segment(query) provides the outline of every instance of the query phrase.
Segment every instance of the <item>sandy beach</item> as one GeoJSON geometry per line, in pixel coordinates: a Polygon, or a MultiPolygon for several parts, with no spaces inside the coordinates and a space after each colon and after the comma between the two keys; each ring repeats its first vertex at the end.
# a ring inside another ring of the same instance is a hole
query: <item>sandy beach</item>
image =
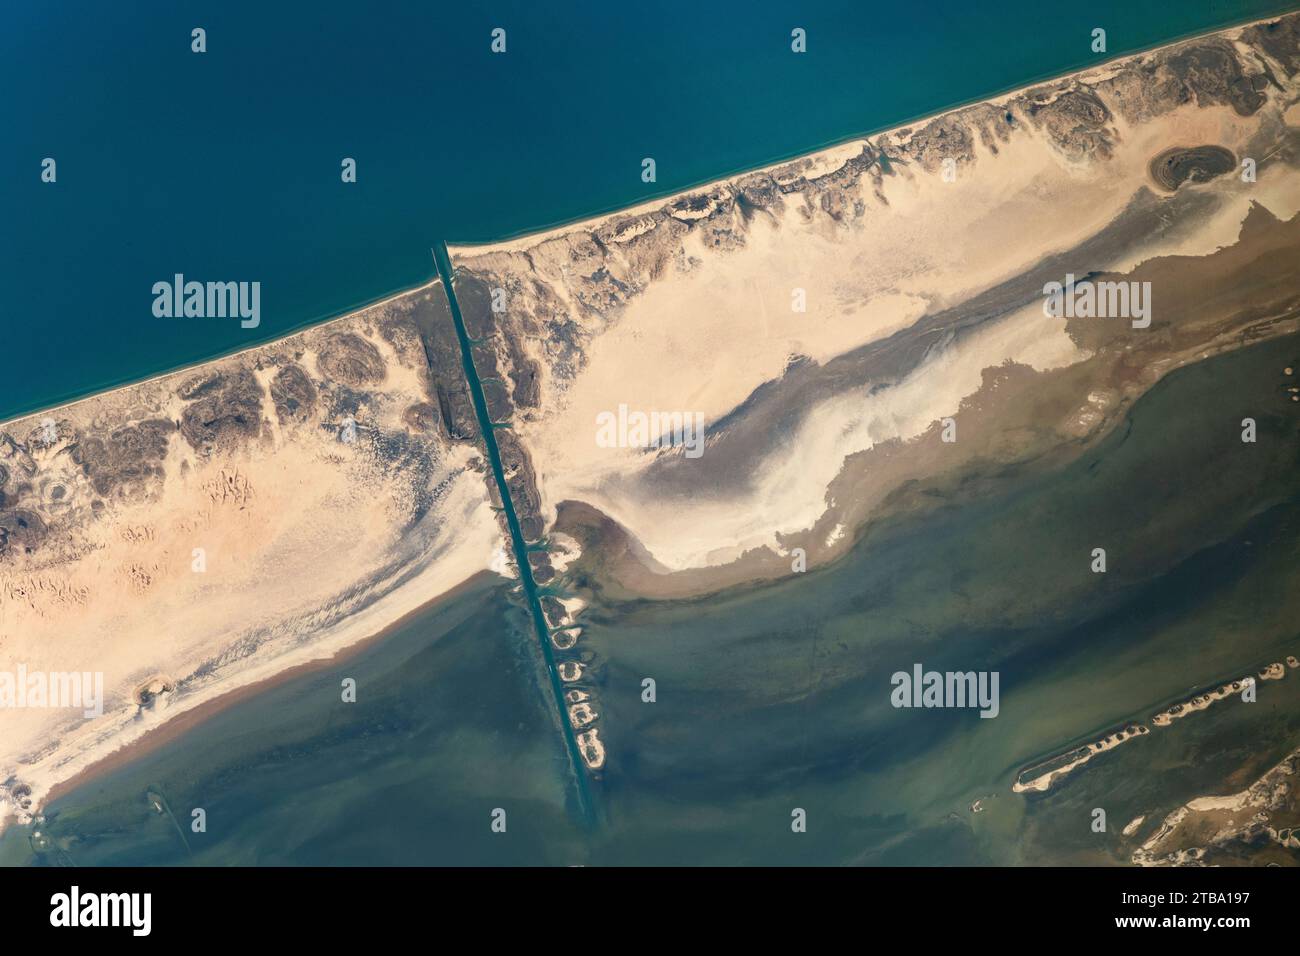
{"type": "MultiPolygon", "coordinates": [[[[614,526],[634,544],[606,575],[633,592],[667,597],[706,592],[733,582],[787,575],[796,547],[815,565],[841,556],[876,510],[846,491],[888,468],[895,474],[870,500],[877,502],[909,481],[977,459],[1024,460],[1103,435],[1138,395],[1171,369],[1226,347],[1246,314],[1269,314],[1274,335],[1289,329],[1295,299],[1286,288],[1261,291],[1238,270],[1243,297],[1183,323],[1177,307],[1194,259],[1229,261],[1251,216],[1290,225],[1300,211],[1294,107],[1296,68],[1265,27],[1250,24],[1139,54],[757,172],[732,177],[633,210],[496,245],[452,248],[461,298],[484,303],[499,293],[505,309],[478,314],[483,354],[514,387],[509,414],[535,483],[539,523],[574,534],[584,522],[591,542],[614,526]],[[1158,310],[1151,328],[1043,317],[1043,288],[1069,274],[1150,283],[1158,310]],[[677,448],[631,441],[617,448],[595,438],[595,423],[621,409],[703,416],[706,452],[694,461],[677,448]],[[1030,417],[1003,408],[1004,428],[984,413],[977,447],[962,430],[949,448],[935,447],[943,420],[969,422],[999,402],[997,377],[1010,369],[1023,399],[1060,412],[1030,417]],[[1189,154],[1213,146],[1234,165],[1166,188],[1150,172],[1153,156],[1189,154]],[[1237,174],[1248,156],[1256,175],[1237,174]],[[1146,366],[1133,376],[1135,350],[1146,366]]],[[[1294,32],[1294,15],[1277,28],[1294,32]]]]}
{"type": "Polygon", "coordinates": [[[492,584],[496,575],[483,572],[453,587],[368,636],[340,646],[338,650],[277,670],[266,677],[243,683],[204,699],[192,698],[169,709],[160,720],[149,722],[139,729],[139,735],[128,739],[124,734],[117,749],[96,760],[74,775],[63,779],[49,788],[43,802],[47,805],[98,776],[112,772],[182,737],[185,733],[211,717],[293,679],[342,663],[412,621],[420,618],[428,609],[471,591],[479,584],[492,584]]]}
{"type": "MultiPolygon", "coordinates": [[[[492,419],[511,425],[497,434],[512,499],[526,537],[564,543],[563,553],[533,555],[538,583],[587,570],[632,594],[678,598],[792,573],[792,555],[814,567],[842,556],[887,509],[917,505],[907,491],[982,467],[1057,463],[1106,433],[1168,371],[1255,339],[1295,330],[1300,300],[1289,279],[1300,243],[1300,59],[1257,24],[1166,46],[620,212],[494,245],[452,248],[460,300],[492,419]],[[1045,284],[1069,275],[1149,284],[1156,305],[1148,328],[1117,315],[1099,320],[1043,314],[1045,284]],[[619,408],[701,417],[707,429],[698,459],[670,440],[601,442],[596,423],[619,408]],[[1232,156],[1232,169],[1205,169],[1182,154],[1210,147],[1232,156]],[[1164,184],[1151,175],[1152,158],[1169,154],[1188,178],[1164,184]],[[1210,276],[1232,292],[1206,297],[1190,279],[1210,276]],[[1256,161],[1253,179],[1237,174],[1243,157],[1256,161]]],[[[102,673],[104,714],[88,719],[70,708],[33,707],[0,711],[0,815],[25,822],[68,783],[165,740],[258,687],[349,650],[484,574],[510,571],[446,300],[437,281],[276,342],[0,425],[0,671],[102,673]]],[[[571,623],[580,603],[556,601],[552,624],[571,623]]],[[[580,681],[584,664],[563,662],[564,680],[580,681]]],[[[1276,22],[1292,37],[1297,15],[1276,22]]]]}
{"type": "Polygon", "coordinates": [[[0,571],[0,673],[102,674],[101,715],[59,704],[5,708],[0,772],[8,815],[24,821],[55,785],[77,776],[174,718],[306,663],[331,659],[500,563],[502,542],[475,443],[453,435],[430,412],[451,365],[430,367],[424,328],[441,329],[447,306],[436,283],[278,342],[6,424],[1,428],[5,545],[0,571]]]}

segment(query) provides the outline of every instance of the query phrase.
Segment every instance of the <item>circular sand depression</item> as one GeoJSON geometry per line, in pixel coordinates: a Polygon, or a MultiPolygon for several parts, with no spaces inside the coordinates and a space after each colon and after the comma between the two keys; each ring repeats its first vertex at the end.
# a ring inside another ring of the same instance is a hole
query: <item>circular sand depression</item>
{"type": "Polygon", "coordinates": [[[1192,147],[1176,147],[1164,150],[1152,159],[1149,166],[1150,177],[1164,190],[1170,192],[1176,191],[1183,183],[1189,181],[1199,183],[1206,182],[1232,170],[1236,165],[1236,158],[1232,151],[1218,145],[1204,145],[1192,147]]]}

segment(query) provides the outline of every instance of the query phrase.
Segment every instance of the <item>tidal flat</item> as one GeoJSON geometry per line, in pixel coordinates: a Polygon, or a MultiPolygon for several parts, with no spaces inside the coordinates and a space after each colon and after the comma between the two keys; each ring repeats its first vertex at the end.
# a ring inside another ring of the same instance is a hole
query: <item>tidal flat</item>
{"type": "MultiPolygon", "coordinates": [[[[211,363],[6,423],[0,435],[0,662],[43,671],[104,672],[104,716],[29,707],[5,713],[0,798],[37,860],[131,855],[113,820],[157,816],[184,855],[320,862],[317,823],[294,824],[286,841],[227,843],[234,815],[274,832],[252,795],[320,810],[321,825],[389,788],[415,814],[400,829],[380,810],[372,855],[334,830],[339,862],[1023,862],[1052,856],[1053,808],[1112,765],[1275,709],[1294,685],[1294,557],[1300,222],[1300,14],[1170,44],[606,216],[485,247],[435,245],[438,280],[327,324],[211,363]],[[900,708],[895,677],[965,678],[998,700],[900,708]],[[1160,717],[1204,691],[1254,672],[1271,676],[1252,703],[1227,698],[1172,722],[1160,717]],[[225,711],[199,708],[259,686],[284,715],[246,695],[225,711]],[[200,714],[216,716],[173,740],[162,732],[200,714]],[[499,845],[480,859],[474,817],[499,845]],[[185,815],[228,823],[190,831],[185,815]]],[[[1199,793],[1160,789],[1124,828],[1142,846],[1109,848],[1113,862],[1182,861],[1221,808],[1203,803],[1257,768],[1255,758],[1199,793]]],[[[1287,718],[1253,757],[1274,759],[1287,718]]],[[[1285,758],[1257,779],[1288,777],[1285,758]]]]}
{"type": "Polygon", "coordinates": [[[1230,700],[1096,759],[1045,794],[1015,795],[1009,787],[1020,766],[1112,725],[1149,716],[1193,688],[1294,653],[1300,597],[1293,586],[1300,544],[1300,435],[1282,371],[1300,357],[1300,335],[1266,341],[1172,373],[1137,402],[1121,427],[1091,453],[1042,475],[1010,469],[983,496],[947,496],[928,512],[900,514],[869,529],[840,561],[777,585],[741,588],[698,601],[610,600],[600,595],[597,569],[573,569],[595,599],[584,612],[611,758],[593,785],[598,821],[585,825],[573,811],[570,771],[546,699],[528,621],[501,587],[486,586],[457,598],[341,665],[273,689],[157,751],[54,800],[42,827],[50,847],[34,852],[29,828],[12,827],[0,840],[4,862],[784,864],[1125,863],[1166,813],[1196,796],[1240,790],[1293,749],[1300,720],[1300,673],[1262,684],[1256,704],[1230,700]],[[939,669],[998,669],[1002,675],[1001,713],[990,721],[969,710],[901,711],[889,706],[889,675],[917,661],[939,669]],[[208,834],[186,833],[188,852],[170,821],[149,807],[148,793],[163,793],[179,819],[200,803],[208,811],[208,834]],[[366,707],[339,703],[337,686],[343,675],[356,676],[366,707]],[[1089,571],[1089,549],[1104,539],[1111,562],[1104,576],[1089,571]],[[1258,444],[1241,443],[1239,421],[1250,413],[1260,422],[1258,444]],[[507,834],[490,832],[490,812],[500,806],[509,814],[507,834]],[[1108,833],[1090,832],[1091,811],[1108,809],[1108,833]],[[792,809],[807,811],[807,833],[790,832],[792,809]],[[656,702],[642,701],[643,678],[656,679],[656,702]],[[1141,814],[1146,823],[1128,837],[1120,829],[1141,814]]]}

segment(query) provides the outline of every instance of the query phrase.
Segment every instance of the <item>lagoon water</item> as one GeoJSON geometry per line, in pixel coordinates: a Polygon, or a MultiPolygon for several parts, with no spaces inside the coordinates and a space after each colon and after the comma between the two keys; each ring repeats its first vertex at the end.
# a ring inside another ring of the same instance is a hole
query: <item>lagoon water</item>
{"type": "Polygon", "coordinates": [[[1300,673],[1262,685],[1255,705],[1230,700],[1101,756],[1053,793],[1024,797],[1009,792],[1017,769],[1124,722],[1143,719],[1200,687],[1239,676],[1295,651],[1300,555],[1300,438],[1280,370],[1300,358],[1300,335],[1254,345],[1174,372],[1147,394],[1108,438],[1069,465],[997,475],[983,494],[931,495],[935,508],[874,525],[838,563],[779,584],[688,602],[596,602],[586,619],[610,761],[593,787],[595,821],[577,812],[569,767],[529,619],[504,585],[485,580],[341,662],[283,682],[150,753],[53,801],[39,849],[27,828],[11,827],[0,839],[0,863],[485,864],[1104,863],[1127,859],[1118,828],[1142,812],[1151,822],[1228,779],[1243,787],[1289,751],[1300,728],[1300,673]],[[894,710],[889,676],[916,663],[938,670],[996,669],[1001,675],[1001,713],[985,721],[973,710],[894,710]],[[1092,807],[1105,806],[1117,822],[1106,837],[1088,829],[1092,807]],[[1090,548],[1105,539],[1111,567],[1100,577],[1089,570],[1090,548]],[[1242,444],[1237,424],[1248,412],[1260,423],[1257,445],[1242,444]],[[192,833],[186,825],[195,806],[207,811],[207,833],[192,833]],[[357,679],[357,703],[340,700],[342,678],[357,679]],[[186,833],[149,805],[160,794],[186,833]],[[807,833],[790,831],[795,807],[807,811],[807,833]],[[656,678],[656,702],[643,702],[641,680],[656,678]],[[507,833],[491,832],[492,812],[506,810],[507,833]]]}
{"type": "MultiPolygon", "coordinates": [[[[1300,678],[1264,686],[1260,709],[1212,710],[1099,759],[1061,794],[1024,799],[1008,792],[1017,767],[1209,684],[1294,651],[1300,448],[1292,417],[1259,412],[1280,399],[1276,371],[1300,353],[1294,336],[1176,372],[1136,406],[1131,422],[1079,461],[1051,474],[1011,475],[992,493],[875,527],[842,562],[797,581],[688,603],[594,604],[585,641],[597,657],[608,766],[592,787],[596,820],[577,812],[569,767],[531,621],[503,583],[486,578],[341,662],[288,679],[54,802],[41,844],[17,826],[0,835],[0,864],[477,864],[1102,862],[1117,859],[1117,847],[1088,839],[1086,809],[1110,798],[1118,814],[1169,810],[1246,761],[1259,772],[1296,731],[1295,707],[1272,707],[1266,696],[1300,693],[1300,678]],[[1001,715],[988,721],[969,711],[893,711],[888,675],[916,664],[1002,672],[1001,715]],[[1112,544],[1113,570],[1099,582],[1079,559],[1101,534],[1112,544]],[[1260,453],[1247,460],[1231,424],[1248,413],[1260,418],[1260,453]],[[808,833],[790,832],[792,808],[808,811],[808,833]],[[340,700],[342,678],[357,679],[358,703],[340,700]],[[194,807],[207,811],[206,834],[187,826],[194,807]],[[657,679],[658,701],[641,701],[643,677],[657,679]],[[494,809],[507,810],[507,834],[490,831],[494,809]],[[178,822],[150,806],[157,794],[178,822]]],[[[0,18],[0,129],[0,279],[0,418],[250,345],[430,277],[436,240],[491,240],[628,204],[1092,62],[1090,30],[1105,26],[1112,55],[1289,7],[1256,0],[1148,5],[1112,0],[1060,8],[1010,0],[993,16],[983,4],[748,3],[743,12],[676,0],[643,5],[321,3],[299,10],[253,3],[6,6],[0,18]],[[244,331],[235,320],[155,320],[150,285],[173,275],[263,282],[263,325],[244,331]],[[791,27],[808,29],[808,54],[789,53],[791,27]],[[208,29],[208,53],[189,53],[191,27],[208,29]],[[358,159],[359,183],[339,182],[342,157],[358,159]],[[488,52],[492,27],[507,28],[507,54],[488,52]],[[58,158],[58,183],[38,181],[43,157],[58,158]],[[640,182],[642,157],[657,159],[658,182],[640,182]]]]}
{"type": "Polygon", "coordinates": [[[0,217],[0,419],[262,342],[433,276],[432,243],[497,239],[647,199],[1097,61],[1090,31],[1107,29],[1107,57],[1294,6],[1270,0],[1137,4],[1122,0],[1063,5],[1007,0],[996,7],[952,0],[926,4],[753,0],[740,8],[681,0],[609,4],[320,2],[313,4],[120,2],[79,3],[8,5],[0,12],[0,217]],[[245,331],[236,320],[155,319],[151,286],[180,272],[193,279],[262,282],[262,325],[245,331]],[[790,53],[790,30],[807,30],[808,53],[790,53]],[[207,29],[207,53],[189,52],[193,27],[207,29]],[[358,183],[340,182],[342,158],[358,161],[358,183]],[[506,29],[507,53],[490,53],[490,31],[506,29]],[[657,160],[657,182],[641,182],[642,158],[657,160]],[[41,183],[41,161],[57,161],[57,182],[41,183]]]}

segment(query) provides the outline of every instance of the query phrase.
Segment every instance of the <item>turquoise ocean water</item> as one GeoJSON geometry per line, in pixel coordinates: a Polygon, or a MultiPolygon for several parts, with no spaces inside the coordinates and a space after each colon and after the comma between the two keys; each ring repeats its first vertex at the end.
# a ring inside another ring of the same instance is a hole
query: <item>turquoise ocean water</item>
{"type": "MultiPolygon", "coordinates": [[[[1210,715],[1100,759],[1061,801],[1010,796],[1014,770],[1069,740],[1137,717],[1199,683],[1230,677],[1293,646],[1300,516],[1293,417],[1261,415],[1262,461],[1240,459],[1235,433],[1216,424],[1268,406],[1300,344],[1291,336],[1174,373],[1136,406],[1129,427],[1167,436],[1164,444],[1124,444],[1125,429],[1058,474],[1009,480],[999,493],[879,527],[844,560],[799,582],[690,602],[593,605],[586,640],[599,657],[603,731],[611,761],[592,787],[595,820],[579,813],[531,620],[503,585],[485,579],[338,664],[290,679],[53,802],[41,843],[17,826],[0,836],[0,864],[254,863],[922,863],[1114,861],[1119,851],[1076,835],[1077,809],[1119,790],[1117,812],[1164,812],[1251,760],[1261,769],[1296,737],[1292,679],[1256,712],[1210,715]],[[1005,675],[999,720],[937,710],[906,721],[887,706],[888,674],[919,659],[932,668],[973,661],[1005,675]],[[1167,554],[1164,565],[1113,570],[1099,592],[1078,597],[1076,555],[1104,516],[1135,508],[1153,516],[1149,526],[1109,528],[1127,552],[1167,554]],[[183,825],[195,806],[207,811],[207,833],[184,832],[151,806],[158,795],[183,825]],[[808,833],[790,833],[791,807],[808,810],[808,833]],[[341,678],[357,679],[358,704],[339,701],[341,678]],[[658,680],[656,704],[639,699],[644,676],[658,680]],[[508,833],[490,831],[494,809],[507,810],[508,833]]],[[[38,8],[0,12],[0,77],[16,95],[0,99],[2,247],[0,416],[235,349],[430,277],[433,241],[493,239],[635,201],[1090,62],[1089,31],[1106,26],[1113,54],[1270,11],[1274,3],[1102,4],[1056,11],[1038,4],[893,6],[756,3],[735,9],[672,3],[605,11],[592,5],[317,6],[306,12],[241,4],[38,8]],[[263,281],[263,327],[153,319],[149,285],[178,271],[193,277],[263,281]],[[190,26],[208,27],[209,54],[188,53],[190,26]],[[809,55],[788,54],[791,27],[808,29],[809,55]],[[58,156],[59,183],[39,183],[39,159],[58,156]],[[339,183],[340,157],[358,158],[360,183],[339,183]],[[487,34],[506,27],[509,53],[492,59],[487,34]],[[640,183],[640,159],[657,158],[659,183],[640,183]]]]}
{"type": "Polygon", "coordinates": [[[431,243],[496,239],[626,205],[1094,62],[1090,31],[1105,27],[1110,56],[1286,8],[1275,0],[1192,0],[1180,3],[1099,2],[1055,5],[1036,2],[887,4],[837,0],[732,4],[661,0],[651,3],[418,2],[74,2],[2,5],[0,14],[0,289],[0,419],[255,344],[432,277],[431,243]],[[201,280],[261,281],[262,323],[246,331],[234,320],[157,319],[152,314],[152,285],[177,273],[201,280]],[[790,53],[792,28],[807,30],[808,53],[790,53]],[[342,158],[357,159],[358,183],[340,182],[342,158]],[[207,30],[208,52],[190,53],[190,30],[207,30]],[[490,32],[506,29],[506,54],[490,53],[490,32]],[[657,160],[657,183],[641,182],[641,159],[657,160]],[[41,183],[41,162],[56,159],[57,183],[41,183]]]}

